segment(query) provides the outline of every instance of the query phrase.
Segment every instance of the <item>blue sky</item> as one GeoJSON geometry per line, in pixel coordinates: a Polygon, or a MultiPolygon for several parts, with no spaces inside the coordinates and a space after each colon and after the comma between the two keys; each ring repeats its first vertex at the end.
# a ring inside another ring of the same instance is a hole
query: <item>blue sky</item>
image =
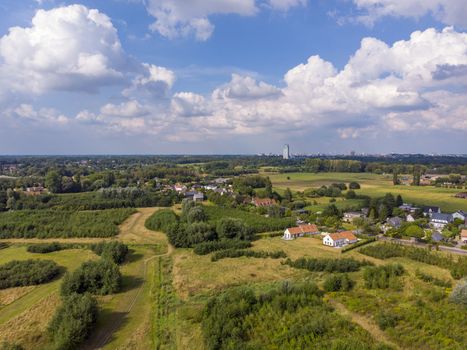
{"type": "Polygon", "coordinates": [[[162,153],[237,153],[280,152],[282,143],[291,143],[292,151],[310,153],[387,152],[467,153],[467,4],[462,0],[435,0],[428,3],[419,0],[195,0],[188,2],[180,0],[23,1],[5,0],[0,6],[0,154],[162,153]]]}

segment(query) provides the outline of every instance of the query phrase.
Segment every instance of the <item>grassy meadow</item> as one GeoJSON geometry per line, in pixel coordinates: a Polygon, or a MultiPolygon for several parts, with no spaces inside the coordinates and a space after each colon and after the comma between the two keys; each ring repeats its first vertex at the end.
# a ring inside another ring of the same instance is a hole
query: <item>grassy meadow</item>
{"type": "Polygon", "coordinates": [[[455,194],[462,191],[458,189],[452,189],[429,186],[410,186],[402,185],[394,186],[392,183],[392,174],[382,175],[367,173],[287,173],[283,174],[271,173],[264,173],[269,176],[274,187],[281,190],[289,188],[293,191],[303,191],[308,188],[316,188],[334,183],[341,182],[348,183],[354,181],[358,182],[361,186],[361,190],[356,190],[357,194],[367,195],[373,197],[380,197],[389,192],[401,195],[405,202],[421,205],[433,205],[440,206],[443,211],[450,212],[457,210],[463,210],[467,211],[467,200],[453,197],[455,194]]]}

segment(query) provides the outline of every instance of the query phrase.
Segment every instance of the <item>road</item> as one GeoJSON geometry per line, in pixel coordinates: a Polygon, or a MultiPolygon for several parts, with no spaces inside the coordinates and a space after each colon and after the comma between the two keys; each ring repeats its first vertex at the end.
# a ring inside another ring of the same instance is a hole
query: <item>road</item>
{"type": "MultiPolygon", "coordinates": [[[[428,248],[429,246],[428,244],[424,243],[401,239],[384,237],[380,236],[377,240],[392,242],[399,243],[404,245],[408,245],[423,248],[428,248]]],[[[465,250],[458,248],[439,245],[439,250],[449,252],[454,254],[463,255],[467,255],[467,250],[465,250]]]]}

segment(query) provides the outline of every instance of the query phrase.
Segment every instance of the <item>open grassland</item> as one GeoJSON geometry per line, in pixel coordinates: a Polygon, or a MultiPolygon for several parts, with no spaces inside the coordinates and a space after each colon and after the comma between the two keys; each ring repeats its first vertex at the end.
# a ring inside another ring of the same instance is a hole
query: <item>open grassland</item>
{"type": "Polygon", "coordinates": [[[290,173],[282,174],[270,173],[269,176],[275,188],[282,190],[288,188],[294,191],[302,191],[308,188],[316,188],[334,183],[341,182],[348,183],[354,181],[358,182],[361,186],[361,190],[356,190],[357,194],[367,195],[373,197],[380,197],[389,192],[401,195],[405,202],[421,205],[436,205],[441,207],[443,211],[467,210],[467,199],[454,198],[454,195],[463,190],[443,188],[430,186],[408,186],[402,185],[394,186],[392,183],[392,175],[380,175],[368,173],[290,173]]]}

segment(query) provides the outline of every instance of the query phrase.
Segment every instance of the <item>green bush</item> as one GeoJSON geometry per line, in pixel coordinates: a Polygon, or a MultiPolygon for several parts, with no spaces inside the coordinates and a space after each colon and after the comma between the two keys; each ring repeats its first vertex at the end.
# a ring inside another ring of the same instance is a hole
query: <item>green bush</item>
{"type": "Polygon", "coordinates": [[[323,285],[324,290],[327,292],[348,291],[352,289],[355,283],[354,282],[349,276],[348,274],[341,274],[337,275],[331,275],[326,278],[323,285]]]}
{"type": "Polygon", "coordinates": [[[43,254],[61,250],[65,248],[59,243],[57,242],[53,242],[51,243],[45,243],[29,245],[27,248],[27,251],[33,253],[39,253],[43,254]]]}
{"type": "Polygon", "coordinates": [[[19,261],[15,260],[0,266],[0,289],[3,289],[22,286],[36,285],[48,282],[55,278],[60,272],[60,268],[54,261],[48,260],[34,260],[29,260],[19,261]]]}
{"type": "Polygon", "coordinates": [[[450,301],[454,303],[462,305],[467,306],[467,279],[462,279],[464,280],[459,281],[453,290],[450,296],[450,301]]]}
{"type": "Polygon", "coordinates": [[[402,275],[405,271],[402,265],[398,264],[389,264],[391,265],[377,266],[372,266],[364,268],[363,276],[365,283],[365,287],[369,289],[385,289],[387,288],[400,289],[400,285],[396,279],[398,277],[402,275]]]}
{"type": "Polygon", "coordinates": [[[233,218],[226,217],[221,219],[217,221],[216,226],[216,232],[219,239],[233,239],[246,240],[250,240],[254,237],[251,232],[242,220],[233,218]]]}
{"type": "Polygon", "coordinates": [[[56,312],[48,327],[48,332],[52,339],[54,349],[61,350],[67,350],[76,349],[89,335],[96,321],[97,315],[97,301],[88,294],[81,295],[77,294],[72,294],[64,298],[63,303],[56,312]]]}
{"type": "Polygon", "coordinates": [[[61,293],[64,297],[74,293],[83,294],[88,292],[93,294],[102,295],[113,294],[119,290],[121,283],[121,274],[117,265],[113,261],[102,259],[101,260],[84,262],[79,268],[72,273],[66,274],[61,285],[61,293]]]}
{"type": "Polygon", "coordinates": [[[380,329],[384,331],[388,328],[392,328],[396,327],[400,319],[398,316],[391,314],[383,312],[382,312],[376,315],[376,321],[380,329]]]}
{"type": "Polygon", "coordinates": [[[95,252],[98,255],[105,259],[109,259],[115,263],[120,265],[124,261],[126,256],[128,252],[128,246],[121,242],[117,241],[105,242],[106,241],[91,245],[91,250],[95,252]]]}
{"type": "Polygon", "coordinates": [[[227,240],[222,240],[220,241],[211,241],[199,243],[194,246],[194,253],[198,255],[205,255],[217,251],[229,249],[243,249],[251,247],[251,241],[227,240]]]}

